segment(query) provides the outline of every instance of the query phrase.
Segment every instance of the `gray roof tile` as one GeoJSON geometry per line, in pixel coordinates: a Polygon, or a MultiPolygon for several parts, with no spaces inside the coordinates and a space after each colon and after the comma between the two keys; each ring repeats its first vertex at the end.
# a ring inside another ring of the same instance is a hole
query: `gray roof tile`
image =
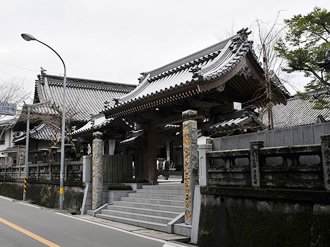
{"type": "MultiPolygon", "coordinates": [[[[67,77],[67,84],[66,96],[67,102],[67,112],[73,112],[73,119],[79,121],[88,121],[91,114],[96,114],[104,110],[105,102],[107,102],[107,106],[114,106],[114,99],[118,98],[132,91],[136,86],[134,85],[108,82],[67,77]]],[[[50,101],[50,105],[59,107],[57,112],[49,106],[43,106],[33,109],[33,113],[46,114],[58,114],[62,107],[63,83],[63,77],[59,76],[49,75],[42,71],[41,75],[37,76],[40,77],[36,81],[36,88],[35,92],[34,103],[50,101]]]]}
{"type": "Polygon", "coordinates": [[[71,134],[72,136],[76,136],[81,134],[88,133],[94,130],[97,130],[110,124],[113,120],[113,118],[110,118],[106,119],[104,115],[105,114],[99,114],[97,115],[92,117],[92,119],[90,120],[83,126],[77,130],[72,132],[71,134]]]}
{"type": "MultiPolygon", "coordinates": [[[[206,82],[210,80],[213,80],[229,72],[250,52],[254,58],[257,64],[259,64],[258,60],[252,48],[252,42],[247,40],[248,33],[246,29],[242,29],[234,36],[205,49],[164,66],[149,72],[142,73],[142,78],[140,78],[140,85],[131,92],[118,99],[118,104],[109,107],[109,109],[105,111],[107,115],[116,117],[125,115],[125,113],[118,113],[119,109],[124,106],[128,106],[133,103],[153,98],[155,96],[176,90],[193,84],[206,82]]],[[[283,86],[281,89],[285,94],[290,95],[283,86]]],[[[135,111],[135,109],[127,109],[124,111],[130,112],[135,111]]],[[[189,93],[196,94],[201,92],[197,90],[189,93]]],[[[146,108],[154,106],[154,104],[145,105],[146,108]]]]}
{"type": "Polygon", "coordinates": [[[237,129],[254,129],[254,131],[265,129],[266,126],[258,119],[258,114],[252,110],[250,109],[244,109],[242,110],[226,114],[221,116],[222,120],[218,122],[210,127],[210,131],[211,135],[227,135],[231,133],[237,129]]]}
{"type": "MultiPolygon", "coordinates": [[[[319,115],[322,115],[325,120],[328,121],[330,120],[330,109],[317,110],[312,108],[314,104],[307,100],[303,100],[296,96],[287,100],[287,105],[279,105],[273,106],[274,124],[275,129],[279,129],[286,128],[303,125],[308,125],[316,123],[319,115]]],[[[266,110],[262,116],[262,122],[268,125],[268,115],[266,110]]]]}
{"type": "MultiPolygon", "coordinates": [[[[49,140],[53,141],[59,138],[60,132],[60,131],[56,126],[50,125],[46,125],[45,123],[41,123],[41,124],[35,127],[31,130],[30,131],[30,139],[32,139],[40,141],[44,140],[45,141],[49,141],[49,140]]],[[[15,143],[20,142],[26,139],[26,133],[23,134],[14,138],[13,142],[15,143]]]]}

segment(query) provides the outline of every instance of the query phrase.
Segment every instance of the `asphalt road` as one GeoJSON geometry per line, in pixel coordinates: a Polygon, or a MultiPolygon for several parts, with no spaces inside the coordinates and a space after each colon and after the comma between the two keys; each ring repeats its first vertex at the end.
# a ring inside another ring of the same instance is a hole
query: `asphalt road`
{"type": "Polygon", "coordinates": [[[132,246],[137,247],[168,247],[181,246],[175,244],[167,243],[162,240],[141,236],[127,232],[109,228],[83,221],[78,220],[72,217],[59,213],[54,210],[46,209],[36,206],[18,201],[11,200],[0,196],[0,247],[28,247],[51,246],[56,247],[60,246],[77,247],[128,247],[132,246]]]}

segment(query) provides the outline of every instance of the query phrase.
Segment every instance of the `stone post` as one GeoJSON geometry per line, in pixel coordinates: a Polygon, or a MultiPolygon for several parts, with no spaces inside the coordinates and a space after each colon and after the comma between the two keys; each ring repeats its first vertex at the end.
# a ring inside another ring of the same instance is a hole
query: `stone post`
{"type": "Polygon", "coordinates": [[[324,186],[326,190],[330,190],[330,135],[323,135],[325,136],[321,136],[321,142],[322,160],[323,176],[324,182],[324,186]]]}
{"type": "Polygon", "coordinates": [[[207,186],[208,182],[208,163],[206,155],[207,152],[212,150],[212,139],[208,138],[206,140],[206,144],[202,144],[198,146],[199,150],[199,185],[202,186],[207,186]]]}
{"type": "Polygon", "coordinates": [[[260,188],[260,160],[259,151],[264,145],[263,141],[251,141],[250,144],[250,161],[251,175],[251,179],[252,187],[256,188],[260,188]]]}
{"type": "Polygon", "coordinates": [[[198,185],[198,170],[199,172],[198,163],[197,136],[197,121],[191,120],[197,116],[197,112],[192,110],[188,110],[184,112],[183,111],[182,115],[185,120],[183,123],[183,147],[184,169],[184,174],[185,196],[185,224],[190,225],[192,224],[192,220],[193,204],[195,185],[198,185]]]}
{"type": "Polygon", "coordinates": [[[103,154],[102,156],[103,143],[102,139],[101,139],[103,135],[101,132],[97,132],[93,133],[93,137],[94,135],[92,154],[92,210],[96,210],[98,208],[103,205],[103,154]]]}

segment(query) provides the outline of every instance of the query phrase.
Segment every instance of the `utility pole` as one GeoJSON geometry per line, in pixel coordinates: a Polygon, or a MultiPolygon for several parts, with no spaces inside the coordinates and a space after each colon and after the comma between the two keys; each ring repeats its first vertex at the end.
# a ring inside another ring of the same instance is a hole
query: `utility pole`
{"type": "Polygon", "coordinates": [[[29,146],[29,142],[30,134],[29,136],[30,130],[30,112],[31,108],[33,108],[44,105],[50,102],[47,101],[45,102],[34,104],[25,104],[25,105],[27,108],[27,115],[26,134],[26,139],[25,152],[24,171],[25,175],[24,176],[23,197],[23,201],[26,201],[26,197],[28,184],[28,173],[29,175],[28,168],[28,162],[29,146]]]}

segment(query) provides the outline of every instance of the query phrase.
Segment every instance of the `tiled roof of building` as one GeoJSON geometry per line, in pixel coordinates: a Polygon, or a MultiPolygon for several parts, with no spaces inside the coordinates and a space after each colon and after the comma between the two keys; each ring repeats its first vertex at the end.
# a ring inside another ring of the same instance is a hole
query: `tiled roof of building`
{"type": "MultiPolygon", "coordinates": [[[[79,136],[83,134],[90,134],[95,131],[98,130],[100,131],[101,129],[106,127],[110,125],[114,122],[114,118],[106,118],[104,114],[100,113],[91,117],[91,118],[85,125],[78,129],[72,132],[70,135],[75,136],[79,136]]],[[[134,129],[134,125],[123,118],[121,120],[124,125],[130,130],[132,130],[134,129]]]]}
{"type": "Polygon", "coordinates": [[[233,133],[235,131],[256,131],[265,129],[266,127],[258,118],[258,114],[252,110],[248,109],[244,109],[238,111],[222,115],[221,117],[222,119],[215,124],[210,127],[210,134],[213,136],[218,136],[229,135],[233,133]]]}
{"type": "MultiPolygon", "coordinates": [[[[49,140],[53,141],[59,138],[60,132],[60,130],[56,127],[52,125],[46,125],[45,123],[41,123],[41,124],[35,127],[31,130],[30,131],[29,136],[30,134],[30,140],[32,139],[42,141],[49,141],[49,140]]],[[[24,141],[26,138],[26,133],[23,134],[14,138],[13,142],[16,143],[18,143],[24,141]]]]}
{"type": "MultiPolygon", "coordinates": [[[[88,121],[91,114],[96,114],[104,110],[105,105],[112,107],[115,104],[114,99],[118,98],[130,92],[136,87],[135,85],[118,83],[92,80],[67,77],[66,97],[67,103],[66,111],[72,113],[74,120],[81,121],[88,121]]],[[[60,112],[62,107],[63,85],[63,77],[59,76],[49,75],[43,71],[36,81],[34,99],[34,103],[49,101],[48,106],[41,106],[37,108],[33,108],[32,112],[38,114],[57,114],[57,112],[49,106],[57,106],[60,112]]]]}
{"type": "Polygon", "coordinates": [[[81,134],[88,133],[94,130],[97,130],[110,124],[113,120],[113,118],[110,118],[106,119],[104,115],[105,114],[99,114],[95,116],[94,116],[83,126],[77,130],[74,131],[70,134],[73,136],[79,135],[81,134]]]}
{"type": "Polygon", "coordinates": [[[15,116],[10,116],[0,115],[0,127],[3,126],[7,126],[11,124],[16,120],[17,120],[17,117],[15,116]]]}
{"type": "Polygon", "coordinates": [[[0,150],[0,152],[1,154],[16,153],[18,152],[18,147],[9,147],[3,150],[0,150]]]}
{"type": "MultiPolygon", "coordinates": [[[[202,86],[209,81],[214,80],[224,76],[236,67],[244,57],[250,53],[261,71],[263,71],[252,48],[252,41],[247,40],[248,33],[246,29],[242,29],[234,36],[205,49],[188,56],[162,67],[146,73],[142,73],[138,87],[134,90],[118,99],[117,104],[108,108],[110,109],[105,111],[107,115],[115,117],[122,116],[134,112],[164,104],[164,102],[169,103],[179,99],[199,94],[210,89],[202,86]],[[183,92],[175,96],[171,95],[171,92],[178,91],[183,88],[187,88],[192,85],[197,85],[197,87],[191,87],[191,90],[183,92]]],[[[277,82],[272,84],[284,94],[286,98],[289,94],[281,83],[277,82]]],[[[247,88],[242,88],[243,92],[247,88]]],[[[242,86],[248,87],[247,84],[242,86]]]]}
{"type": "MultiPolygon", "coordinates": [[[[320,117],[326,121],[330,121],[330,109],[322,109],[324,110],[313,109],[313,103],[307,100],[304,100],[298,97],[300,96],[295,96],[287,101],[287,105],[279,105],[273,106],[274,124],[274,129],[280,129],[292,127],[296,126],[307,125],[313,124],[318,122],[320,117]]],[[[268,115],[266,110],[261,119],[264,124],[268,125],[268,115]]]]}

